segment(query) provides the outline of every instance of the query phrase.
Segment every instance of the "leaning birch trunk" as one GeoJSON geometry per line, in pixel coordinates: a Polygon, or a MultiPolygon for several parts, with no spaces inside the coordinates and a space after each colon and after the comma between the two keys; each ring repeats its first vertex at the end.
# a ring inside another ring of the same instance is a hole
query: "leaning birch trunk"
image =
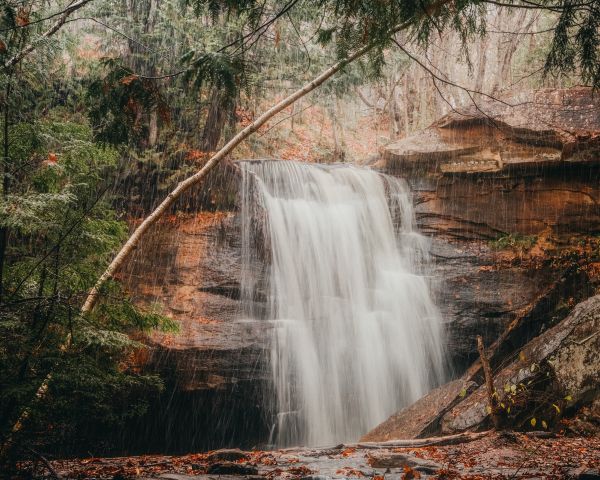
{"type": "Polygon", "coordinates": [[[123,264],[131,252],[135,249],[144,233],[167,211],[180,196],[190,188],[198,183],[224,158],[230,153],[243,141],[255,132],[271,118],[318,87],[345,66],[358,58],[374,47],[374,44],[369,44],[335,64],[298,90],[269,109],[237,134],[225,145],[195,174],[180,182],[157,207],[134,231],[94,286],[89,293],[81,310],[82,315],[92,311],[100,295],[100,290],[106,281],[113,277],[113,276],[123,264]]]}
{"type": "MultiPolygon", "coordinates": [[[[369,44],[335,64],[298,90],[266,111],[253,122],[242,130],[234,137],[220,150],[195,174],[180,182],[145,220],[137,227],[88,294],[85,302],[81,309],[81,314],[83,315],[92,311],[99,298],[102,286],[115,274],[138,244],[144,234],[173,204],[184,192],[201,181],[220,161],[230,153],[243,141],[256,131],[270,119],[302,97],[315,89],[345,66],[361,56],[374,47],[376,44],[369,44]]],[[[31,414],[31,403],[21,413],[11,430],[0,451],[0,464],[8,454],[16,434],[22,429],[25,422],[31,414]]],[[[45,396],[52,378],[52,371],[45,378],[37,390],[32,403],[39,401],[45,396]]],[[[66,350],[71,346],[72,338],[70,332],[61,346],[61,352],[66,350]]]]}

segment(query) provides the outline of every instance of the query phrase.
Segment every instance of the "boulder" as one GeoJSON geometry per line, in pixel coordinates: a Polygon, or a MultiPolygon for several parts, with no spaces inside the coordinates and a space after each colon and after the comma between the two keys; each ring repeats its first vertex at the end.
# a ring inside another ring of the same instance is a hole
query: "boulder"
{"type": "Polygon", "coordinates": [[[244,461],[248,461],[249,457],[248,453],[243,451],[239,449],[221,449],[209,453],[207,456],[207,461],[210,463],[214,463],[222,461],[233,462],[244,461]]]}
{"type": "Polygon", "coordinates": [[[575,164],[587,163],[598,164],[600,149],[600,119],[597,114],[598,98],[594,96],[591,88],[576,87],[569,89],[547,89],[509,94],[497,100],[487,98],[457,109],[438,120],[429,128],[386,146],[383,155],[383,162],[387,170],[408,171],[423,173],[467,174],[524,172],[559,166],[564,163],[575,164]]]}
{"type": "Polygon", "coordinates": [[[578,252],[580,243],[593,240],[600,229],[600,118],[597,114],[600,100],[589,88],[578,87],[570,89],[548,89],[507,95],[500,101],[482,100],[446,115],[426,129],[385,146],[378,167],[387,173],[407,178],[414,192],[417,227],[431,238],[431,251],[434,262],[431,271],[438,303],[448,326],[448,352],[457,371],[463,371],[477,356],[474,348],[476,335],[483,335],[486,344],[491,343],[560,276],[569,262],[586,261],[587,253],[578,252]],[[568,257],[569,261],[560,262],[555,260],[568,257]]]}
{"type": "Polygon", "coordinates": [[[439,464],[430,460],[425,460],[412,455],[401,453],[386,451],[369,454],[367,457],[367,461],[370,466],[374,468],[383,468],[387,469],[408,467],[408,468],[417,470],[426,474],[432,475],[442,469],[442,465],[439,464]]]}
{"type": "Polygon", "coordinates": [[[461,378],[448,383],[433,390],[413,404],[396,413],[362,437],[360,442],[383,442],[396,439],[418,438],[428,434],[435,434],[435,428],[436,420],[440,417],[454,405],[460,401],[462,392],[478,387],[475,383],[465,378],[461,378]]]}
{"type": "MultiPolygon", "coordinates": [[[[564,408],[594,401],[600,393],[600,312],[600,294],[578,304],[564,320],[531,341],[520,351],[517,359],[494,375],[494,386],[499,396],[499,402],[504,405],[499,413],[505,422],[522,427],[528,419],[533,427],[550,413],[554,417],[559,416],[564,408]]],[[[471,394],[447,412],[442,419],[442,433],[452,433],[484,427],[489,417],[487,405],[485,385],[481,385],[471,394]]]]}

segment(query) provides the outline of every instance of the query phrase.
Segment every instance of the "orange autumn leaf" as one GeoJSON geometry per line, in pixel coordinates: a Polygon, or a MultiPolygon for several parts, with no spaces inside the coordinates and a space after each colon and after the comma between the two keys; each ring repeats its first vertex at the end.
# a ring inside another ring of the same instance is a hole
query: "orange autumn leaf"
{"type": "Polygon", "coordinates": [[[314,473],[315,472],[307,467],[307,466],[303,465],[301,466],[288,468],[287,471],[290,474],[297,476],[308,476],[314,473]]]}
{"type": "Polygon", "coordinates": [[[54,153],[49,153],[47,157],[42,163],[43,165],[48,166],[53,166],[57,164],[58,158],[57,160],[57,155],[54,153]]]}
{"type": "Polygon", "coordinates": [[[135,81],[138,78],[137,75],[131,74],[133,75],[129,75],[121,79],[120,83],[124,85],[129,85],[135,81]]]}
{"type": "Polygon", "coordinates": [[[29,23],[29,11],[25,9],[21,8],[18,12],[17,16],[15,20],[16,24],[20,27],[24,27],[28,25],[29,23]]]}
{"type": "Polygon", "coordinates": [[[280,43],[281,38],[281,34],[278,28],[275,32],[275,46],[278,47],[280,43]]]}
{"type": "Polygon", "coordinates": [[[347,457],[351,455],[355,452],[356,449],[352,448],[348,448],[341,452],[341,454],[343,457],[347,457]]]}
{"type": "Polygon", "coordinates": [[[208,154],[208,152],[204,152],[199,150],[193,149],[187,153],[186,158],[188,160],[199,160],[205,158],[208,154]]]}
{"type": "Polygon", "coordinates": [[[404,468],[404,473],[402,477],[404,480],[408,480],[417,479],[421,477],[420,473],[409,466],[408,465],[404,465],[403,470],[404,468]]]}

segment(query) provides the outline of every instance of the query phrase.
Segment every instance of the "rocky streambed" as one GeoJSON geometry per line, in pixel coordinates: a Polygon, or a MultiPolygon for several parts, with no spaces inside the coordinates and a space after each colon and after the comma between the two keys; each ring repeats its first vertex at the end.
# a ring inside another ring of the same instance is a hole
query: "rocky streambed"
{"type": "Polygon", "coordinates": [[[218,450],[206,453],[177,456],[152,455],[135,457],[101,458],[92,457],[60,461],[27,463],[20,466],[34,475],[53,475],[65,478],[78,478],[116,480],[120,479],[175,480],[293,479],[318,480],[350,478],[395,479],[518,479],[533,478],[556,479],[593,479],[599,477],[600,459],[600,438],[590,437],[555,435],[544,432],[532,432],[528,434],[483,432],[479,433],[410,442],[366,443],[320,448],[301,448],[271,451],[218,450]]]}

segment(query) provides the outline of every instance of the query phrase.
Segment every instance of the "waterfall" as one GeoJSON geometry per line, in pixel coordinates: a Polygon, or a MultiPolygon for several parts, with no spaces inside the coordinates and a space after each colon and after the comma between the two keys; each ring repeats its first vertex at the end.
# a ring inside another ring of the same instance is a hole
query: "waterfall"
{"type": "Polygon", "coordinates": [[[356,166],[310,164],[287,161],[242,161],[243,291],[245,302],[253,304],[259,288],[266,292],[267,306],[262,318],[273,323],[270,363],[272,368],[275,400],[274,442],[278,445],[323,445],[355,440],[399,409],[424,395],[442,376],[442,327],[440,315],[433,301],[426,272],[428,240],[416,232],[410,191],[405,181],[356,166]],[[260,288],[252,274],[252,258],[261,247],[268,264],[266,282],[260,288]]]}

